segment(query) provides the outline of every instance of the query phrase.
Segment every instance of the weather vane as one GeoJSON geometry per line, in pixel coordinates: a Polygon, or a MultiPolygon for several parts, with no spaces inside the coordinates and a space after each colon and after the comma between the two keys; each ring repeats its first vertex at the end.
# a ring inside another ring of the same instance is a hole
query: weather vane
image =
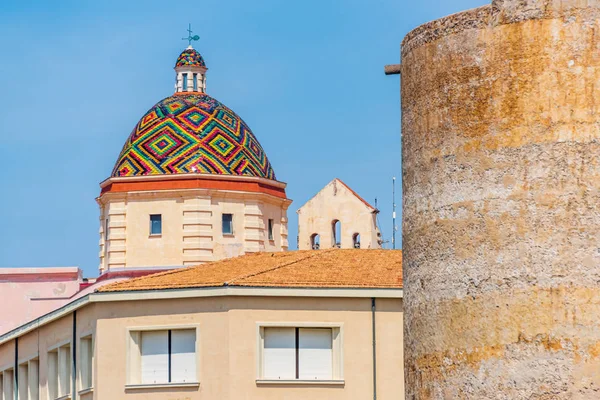
{"type": "Polygon", "coordinates": [[[190,23],[187,32],[188,30],[188,37],[186,38],[182,38],[182,40],[188,40],[190,47],[192,42],[193,41],[197,41],[201,38],[197,35],[192,35],[192,32],[191,25],[190,23]]]}

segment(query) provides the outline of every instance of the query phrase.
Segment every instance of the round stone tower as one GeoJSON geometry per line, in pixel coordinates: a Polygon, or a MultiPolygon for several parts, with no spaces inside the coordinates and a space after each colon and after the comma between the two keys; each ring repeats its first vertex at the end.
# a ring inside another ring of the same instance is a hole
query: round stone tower
{"type": "Polygon", "coordinates": [[[405,304],[405,356],[407,399],[600,399],[600,0],[495,0],[491,5],[460,13],[424,25],[409,33],[402,45],[403,175],[403,229],[405,304]]]}

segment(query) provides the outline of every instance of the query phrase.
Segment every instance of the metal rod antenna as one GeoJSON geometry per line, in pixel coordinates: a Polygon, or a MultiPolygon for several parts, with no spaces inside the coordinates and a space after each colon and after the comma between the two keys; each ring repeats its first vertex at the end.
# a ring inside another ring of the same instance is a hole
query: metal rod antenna
{"type": "Polygon", "coordinates": [[[392,218],[393,216],[393,222],[392,245],[393,249],[396,249],[396,213],[395,192],[395,185],[396,177],[393,177],[393,183],[392,181],[393,191],[393,213],[392,218]]]}

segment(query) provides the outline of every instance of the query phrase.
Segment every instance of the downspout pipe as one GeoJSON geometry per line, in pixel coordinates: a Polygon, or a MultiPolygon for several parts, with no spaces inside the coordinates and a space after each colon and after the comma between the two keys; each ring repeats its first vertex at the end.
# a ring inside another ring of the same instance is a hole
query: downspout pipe
{"type": "Polygon", "coordinates": [[[18,346],[19,348],[18,341],[19,337],[16,337],[15,340],[14,366],[13,373],[13,383],[14,399],[18,399],[19,391],[19,381],[18,377],[19,373],[19,366],[18,361],[19,357],[18,346]]]}
{"type": "Polygon", "coordinates": [[[77,399],[77,389],[76,385],[77,369],[77,309],[73,311],[72,332],[72,343],[71,347],[72,351],[72,362],[71,375],[72,380],[71,399],[77,399]]]}
{"type": "Polygon", "coordinates": [[[372,371],[373,377],[373,400],[377,400],[377,368],[376,345],[376,299],[372,297],[371,301],[372,317],[372,357],[373,373],[372,371]]]}

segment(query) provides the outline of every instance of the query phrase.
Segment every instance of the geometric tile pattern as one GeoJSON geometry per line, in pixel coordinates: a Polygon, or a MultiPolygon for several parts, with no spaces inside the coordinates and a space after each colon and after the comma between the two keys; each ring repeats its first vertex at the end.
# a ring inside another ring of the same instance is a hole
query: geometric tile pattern
{"type": "Polygon", "coordinates": [[[245,122],[230,109],[206,94],[198,92],[181,92],[162,100],[150,109],[140,120],[125,143],[113,170],[112,176],[137,176],[163,174],[177,174],[193,172],[215,174],[242,175],[262,177],[275,180],[275,174],[263,149],[245,122]]]}
{"type": "Polygon", "coordinates": [[[203,58],[198,51],[192,48],[187,48],[182,52],[178,58],[176,63],[176,67],[185,66],[195,66],[202,67],[206,68],[205,62],[203,58]]]}

